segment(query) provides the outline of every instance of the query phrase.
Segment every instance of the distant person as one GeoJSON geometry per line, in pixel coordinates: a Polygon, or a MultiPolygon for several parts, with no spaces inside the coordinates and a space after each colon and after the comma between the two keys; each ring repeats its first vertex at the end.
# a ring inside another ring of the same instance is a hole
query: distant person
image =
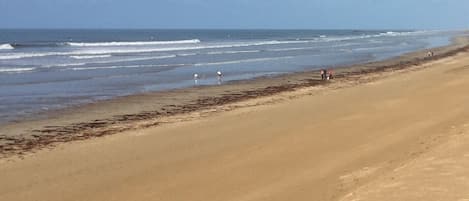
{"type": "Polygon", "coordinates": [[[194,82],[197,86],[198,82],[199,76],[196,72],[193,76],[194,78],[194,82]]]}
{"type": "Polygon", "coordinates": [[[217,76],[218,84],[220,85],[222,82],[223,75],[221,71],[217,71],[217,76]]]}
{"type": "Polygon", "coordinates": [[[217,77],[220,81],[223,77],[223,75],[221,71],[217,71],[217,77]]]}
{"type": "Polygon", "coordinates": [[[327,78],[329,80],[330,80],[334,79],[334,75],[332,74],[334,74],[332,70],[330,70],[328,75],[327,78]]]}
{"type": "Polygon", "coordinates": [[[434,56],[434,52],[433,51],[429,51],[427,54],[427,57],[433,57],[434,56]]]}
{"type": "Polygon", "coordinates": [[[322,70],[321,68],[320,72],[321,76],[321,80],[325,80],[325,76],[326,76],[323,68],[322,70]]]}

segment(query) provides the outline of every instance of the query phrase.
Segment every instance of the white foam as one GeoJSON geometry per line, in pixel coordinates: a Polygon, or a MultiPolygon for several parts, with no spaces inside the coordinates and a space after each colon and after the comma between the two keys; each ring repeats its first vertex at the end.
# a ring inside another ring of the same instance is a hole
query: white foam
{"type": "Polygon", "coordinates": [[[70,56],[71,58],[78,59],[87,59],[102,58],[107,58],[113,56],[111,55],[85,55],[83,56],[70,56]]]}
{"type": "Polygon", "coordinates": [[[108,61],[94,62],[92,63],[100,64],[112,63],[123,62],[127,62],[138,61],[155,60],[162,59],[173,58],[177,56],[175,55],[167,55],[163,56],[147,57],[134,58],[124,59],[112,60],[108,61]]]}
{"type": "Polygon", "coordinates": [[[209,52],[206,54],[212,55],[227,54],[231,54],[246,53],[256,53],[261,51],[259,50],[248,50],[244,51],[225,51],[213,52],[209,52]]]}
{"type": "Polygon", "coordinates": [[[128,49],[114,50],[92,51],[88,53],[92,52],[97,54],[98,53],[102,54],[109,53],[142,53],[157,52],[176,51],[189,50],[212,49],[229,48],[240,47],[259,46],[268,45],[287,44],[304,43],[308,43],[313,41],[261,41],[263,42],[245,43],[241,42],[241,43],[218,44],[211,45],[193,46],[168,47],[160,48],[155,48],[141,49],[143,48],[135,49],[128,49]]]}
{"type": "Polygon", "coordinates": [[[198,54],[194,53],[182,53],[184,54],[179,54],[176,56],[182,56],[180,57],[187,56],[194,56],[198,54]]]}
{"type": "Polygon", "coordinates": [[[284,48],[270,49],[267,51],[279,52],[284,51],[288,51],[303,50],[311,49],[315,49],[318,47],[306,47],[304,48],[284,48]]]}
{"type": "Polygon", "coordinates": [[[123,62],[140,61],[153,60],[164,59],[173,58],[177,56],[178,55],[166,55],[162,56],[146,57],[135,58],[125,59],[123,59],[115,60],[99,62],[92,62],[95,63],[108,63],[123,62]]]}
{"type": "Polygon", "coordinates": [[[84,67],[68,68],[75,71],[88,70],[92,70],[105,69],[109,69],[126,68],[134,68],[145,67],[145,65],[131,65],[127,66],[113,66],[97,67],[84,67]]]}
{"type": "MultiPolygon", "coordinates": [[[[243,63],[256,62],[274,60],[285,59],[294,58],[291,56],[287,56],[285,57],[274,57],[262,58],[250,59],[230,61],[220,62],[205,63],[189,64],[170,64],[156,65],[152,64],[148,65],[138,65],[116,66],[111,66],[89,67],[79,67],[69,68],[67,69],[76,70],[84,70],[105,69],[128,68],[154,67],[158,67],[181,66],[189,66],[187,65],[202,66],[221,65],[234,64],[243,63]]],[[[175,55],[171,55],[164,57],[165,56],[156,57],[140,58],[125,60],[126,61],[133,61],[157,59],[160,58],[160,59],[165,58],[170,58],[175,55]]],[[[45,67],[54,67],[85,65],[85,63],[81,63],[77,64],[68,64],[48,66],[42,66],[45,67]]],[[[109,62],[95,62],[92,64],[97,64],[117,62],[119,61],[111,61],[109,62]]]]}
{"type": "MultiPolygon", "coordinates": [[[[304,43],[308,43],[315,42],[311,40],[307,40],[301,41],[296,40],[294,41],[266,41],[254,43],[253,42],[252,46],[267,45],[271,45],[284,44],[293,44],[304,43]]],[[[247,45],[250,46],[252,45],[247,45]]]]}
{"type": "Polygon", "coordinates": [[[378,36],[405,36],[414,35],[429,34],[435,32],[433,31],[415,31],[401,32],[397,32],[390,31],[386,32],[378,34],[378,36]]]}
{"type": "Polygon", "coordinates": [[[35,70],[37,68],[0,68],[0,73],[18,73],[22,72],[35,70]]]}
{"type": "MultiPolygon", "coordinates": [[[[180,41],[166,41],[175,44],[182,44],[181,46],[147,47],[134,48],[130,47],[115,48],[109,47],[104,47],[97,49],[81,49],[69,52],[58,52],[36,53],[22,53],[0,54],[0,60],[29,58],[32,57],[57,56],[85,56],[98,55],[121,54],[146,53],[157,52],[165,52],[189,50],[212,49],[231,48],[242,47],[259,46],[270,45],[291,44],[308,43],[327,42],[342,41],[371,38],[410,35],[427,33],[424,31],[417,31],[415,32],[388,32],[372,35],[350,36],[317,38],[312,40],[288,41],[276,41],[278,40],[270,41],[246,42],[235,42],[216,44],[216,43],[200,45],[199,44],[186,44],[180,41]]],[[[166,43],[163,41],[159,41],[159,43],[166,43]]],[[[131,43],[140,43],[138,42],[128,42],[131,43]]],[[[189,43],[190,39],[185,42],[189,43]]],[[[237,51],[231,51],[232,53],[237,51]]]]}
{"type": "Polygon", "coordinates": [[[190,40],[167,41],[148,41],[128,42],[106,42],[86,43],[74,43],[72,42],[66,43],[71,46],[84,47],[97,47],[118,46],[134,46],[155,45],[161,45],[182,44],[196,44],[202,42],[198,39],[192,39],[190,40]]]}
{"type": "Polygon", "coordinates": [[[40,57],[54,55],[53,53],[15,53],[11,54],[6,54],[0,55],[0,60],[18,59],[27,58],[36,57],[40,57]]]}
{"type": "Polygon", "coordinates": [[[86,63],[73,63],[57,64],[47,65],[41,66],[45,68],[60,67],[78,66],[82,66],[88,64],[103,64],[112,63],[125,62],[140,61],[153,60],[162,59],[173,58],[177,56],[175,55],[165,55],[165,56],[145,57],[136,58],[120,59],[103,61],[99,61],[86,63]]]}
{"type": "Polygon", "coordinates": [[[0,44],[0,50],[11,50],[15,48],[11,45],[9,44],[8,44],[0,44]]]}
{"type": "MultiPolygon", "coordinates": [[[[112,66],[90,67],[81,67],[71,68],[69,69],[76,70],[82,70],[103,69],[127,68],[150,67],[159,67],[178,66],[182,66],[193,65],[191,64],[172,64],[156,65],[150,64],[152,65],[139,65],[117,66],[112,66]]],[[[241,63],[256,62],[272,60],[285,59],[292,58],[294,57],[288,56],[286,57],[280,57],[264,58],[250,59],[230,61],[220,62],[207,63],[203,63],[193,64],[195,66],[204,66],[219,65],[234,64],[241,63]]],[[[97,64],[110,63],[128,61],[134,61],[147,60],[158,59],[171,58],[175,56],[176,55],[170,55],[166,56],[141,58],[130,59],[117,61],[99,62],[93,62],[93,64],[97,64]]],[[[77,66],[84,65],[87,63],[79,63],[77,64],[69,64],[45,66],[42,67],[54,67],[77,66]]]]}
{"type": "Polygon", "coordinates": [[[112,66],[94,67],[81,67],[69,68],[68,70],[80,71],[85,70],[93,70],[106,69],[110,69],[129,68],[140,68],[159,67],[174,67],[185,66],[189,64],[173,64],[159,65],[155,65],[149,64],[151,65],[135,65],[117,66],[112,66]]]}
{"type": "Polygon", "coordinates": [[[405,36],[416,35],[428,33],[427,31],[422,31],[402,32],[397,32],[387,31],[389,32],[385,32],[377,34],[365,35],[354,36],[334,37],[328,37],[320,38],[319,40],[326,42],[343,41],[351,40],[364,39],[373,38],[384,37],[388,37],[405,36]]]}
{"type": "Polygon", "coordinates": [[[259,62],[263,61],[267,61],[284,59],[295,58],[291,56],[287,56],[285,57],[276,57],[260,58],[252,59],[238,60],[221,62],[205,63],[198,63],[193,65],[196,66],[204,66],[221,65],[235,64],[244,63],[259,62]]]}
{"type": "Polygon", "coordinates": [[[68,52],[58,52],[36,53],[18,53],[6,54],[0,55],[0,60],[17,59],[37,57],[54,56],[74,56],[87,55],[85,56],[94,55],[119,54],[132,53],[140,53],[163,52],[179,51],[188,50],[213,49],[241,47],[257,46],[268,45],[287,44],[306,43],[315,42],[313,41],[263,41],[259,42],[237,42],[225,44],[214,44],[210,45],[190,46],[169,47],[153,48],[132,48],[116,49],[112,48],[102,49],[90,49],[80,50],[68,52]]]}
{"type": "Polygon", "coordinates": [[[58,64],[46,65],[40,66],[44,68],[60,67],[78,66],[82,66],[88,64],[86,63],[65,63],[63,64],[58,64]]]}
{"type": "Polygon", "coordinates": [[[378,36],[398,36],[409,35],[413,32],[395,32],[390,31],[386,32],[378,34],[378,36]]]}

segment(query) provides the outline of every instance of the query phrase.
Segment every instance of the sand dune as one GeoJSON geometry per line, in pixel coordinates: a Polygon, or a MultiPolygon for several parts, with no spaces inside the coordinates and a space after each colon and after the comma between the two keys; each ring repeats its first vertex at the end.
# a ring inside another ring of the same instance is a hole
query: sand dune
{"type": "Polygon", "coordinates": [[[39,152],[20,160],[9,161],[5,160],[0,163],[0,200],[20,201],[35,200],[59,201],[76,200],[117,200],[128,201],[140,200],[189,201],[315,200],[467,200],[467,170],[469,143],[466,133],[469,120],[469,66],[469,52],[402,71],[376,74],[358,81],[334,83],[326,87],[321,86],[305,88],[298,91],[237,103],[241,108],[211,115],[197,120],[132,131],[97,139],[63,144],[52,150],[39,152]]]}

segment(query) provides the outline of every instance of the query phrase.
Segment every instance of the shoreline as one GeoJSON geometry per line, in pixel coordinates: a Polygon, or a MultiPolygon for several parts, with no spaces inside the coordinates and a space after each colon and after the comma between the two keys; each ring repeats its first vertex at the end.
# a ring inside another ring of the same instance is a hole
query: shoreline
{"type": "Polygon", "coordinates": [[[0,125],[9,133],[0,133],[0,158],[7,158],[15,156],[21,156],[46,148],[51,148],[61,143],[83,140],[109,135],[131,130],[151,127],[172,122],[165,119],[172,117],[216,108],[216,107],[262,97],[267,97],[272,95],[308,87],[322,86],[326,87],[330,84],[360,80],[362,77],[378,73],[401,70],[455,55],[469,49],[467,38],[460,37],[454,40],[452,44],[448,46],[431,49],[436,54],[431,58],[425,58],[425,52],[430,50],[423,50],[405,54],[400,56],[382,61],[337,67],[333,68],[337,78],[332,82],[326,82],[319,79],[318,71],[309,71],[287,74],[271,77],[263,77],[249,80],[235,81],[219,86],[205,86],[180,89],[162,92],[152,92],[116,98],[57,111],[43,115],[41,119],[23,121],[0,125]]]}

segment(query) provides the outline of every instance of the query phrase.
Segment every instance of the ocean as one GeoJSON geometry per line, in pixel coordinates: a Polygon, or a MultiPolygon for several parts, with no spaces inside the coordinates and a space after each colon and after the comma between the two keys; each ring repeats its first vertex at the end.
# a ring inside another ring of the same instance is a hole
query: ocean
{"type": "Polygon", "coordinates": [[[231,81],[332,67],[341,65],[362,63],[381,60],[418,50],[446,45],[450,43],[451,38],[460,33],[449,31],[376,30],[190,30],[0,30],[0,124],[46,111],[127,95],[203,85],[217,85],[231,81]],[[217,78],[217,71],[221,71],[223,75],[222,81],[217,78]],[[194,74],[198,74],[198,80],[194,81],[194,74]]]}

